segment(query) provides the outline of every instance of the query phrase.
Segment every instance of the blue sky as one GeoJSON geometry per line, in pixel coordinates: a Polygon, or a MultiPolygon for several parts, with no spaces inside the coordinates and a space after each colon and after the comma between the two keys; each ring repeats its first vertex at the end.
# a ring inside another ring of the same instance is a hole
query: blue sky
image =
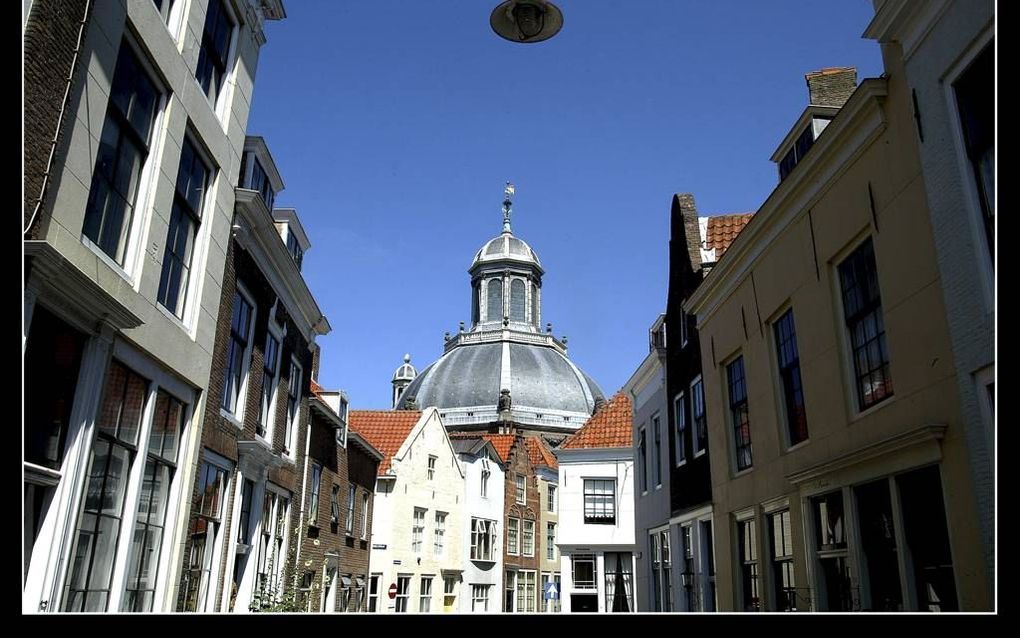
{"type": "Polygon", "coordinates": [[[277,206],[295,206],[312,241],[302,271],[334,331],[318,340],[324,351],[318,381],[327,388],[345,388],[355,408],[390,408],[390,377],[406,351],[419,371],[441,355],[444,331],[456,332],[459,320],[470,323],[468,267],[477,248],[500,231],[502,190],[506,180],[516,183],[513,229],[537,251],[546,270],[543,286],[543,321],[553,321],[555,334],[569,336],[570,357],[610,394],[622,386],[647,354],[647,331],[666,301],[669,203],[673,192],[693,192],[701,215],[755,211],[777,184],[777,170],[768,159],[808,102],[804,73],[828,66],[857,66],[860,79],[882,74],[879,45],[860,37],[873,13],[871,0],[681,1],[558,0],[565,26],[555,38],[540,44],[515,45],[492,34],[487,19],[497,0],[443,2],[287,0],[287,19],[269,24],[258,67],[249,132],[265,137],[287,187],[277,197],[277,206]]]}

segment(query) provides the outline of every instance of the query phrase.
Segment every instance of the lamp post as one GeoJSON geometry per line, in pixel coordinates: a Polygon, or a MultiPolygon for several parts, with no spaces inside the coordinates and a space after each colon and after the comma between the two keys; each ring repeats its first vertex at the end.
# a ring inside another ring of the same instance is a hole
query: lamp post
{"type": "Polygon", "coordinates": [[[546,0],[506,0],[497,6],[490,15],[490,25],[497,35],[513,42],[526,43],[539,42],[550,38],[557,34],[563,25],[563,16],[559,8],[546,0]]]}

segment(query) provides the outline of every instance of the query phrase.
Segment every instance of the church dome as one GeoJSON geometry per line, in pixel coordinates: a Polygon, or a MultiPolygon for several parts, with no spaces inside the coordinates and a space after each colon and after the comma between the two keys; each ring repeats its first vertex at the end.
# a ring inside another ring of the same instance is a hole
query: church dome
{"type": "Polygon", "coordinates": [[[515,236],[511,232],[507,231],[485,243],[475,256],[471,265],[471,271],[481,265],[497,262],[511,261],[535,266],[541,269],[541,264],[537,254],[525,241],[515,236]]]}
{"type": "Polygon", "coordinates": [[[404,363],[395,370],[392,380],[393,382],[413,380],[418,374],[415,368],[410,363],[411,357],[409,354],[405,354],[403,359],[404,363]]]}
{"type": "Polygon", "coordinates": [[[442,357],[422,371],[403,393],[397,405],[398,409],[422,409],[434,406],[439,409],[448,427],[455,427],[473,424],[484,425],[499,419],[498,405],[501,389],[509,389],[511,398],[510,419],[520,424],[553,431],[572,431],[583,425],[592,414],[597,402],[604,401],[604,395],[596,383],[568,359],[557,345],[541,345],[523,342],[524,335],[512,335],[507,339],[495,334],[490,341],[479,343],[462,343],[447,351],[442,357]]]}

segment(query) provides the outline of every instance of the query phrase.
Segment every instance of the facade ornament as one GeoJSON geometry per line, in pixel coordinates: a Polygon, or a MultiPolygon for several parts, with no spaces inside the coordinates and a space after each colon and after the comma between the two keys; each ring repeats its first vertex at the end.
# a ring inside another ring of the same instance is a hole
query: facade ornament
{"type": "Polygon", "coordinates": [[[511,225],[511,216],[512,200],[515,190],[514,185],[508,181],[506,184],[504,192],[505,196],[503,203],[503,232],[506,233],[512,234],[511,225]]]}

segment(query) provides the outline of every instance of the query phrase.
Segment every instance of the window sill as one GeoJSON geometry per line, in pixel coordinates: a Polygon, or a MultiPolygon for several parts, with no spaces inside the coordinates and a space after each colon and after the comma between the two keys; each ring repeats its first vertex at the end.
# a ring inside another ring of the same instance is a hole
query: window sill
{"type": "Polygon", "coordinates": [[[175,315],[164,306],[161,302],[157,301],[155,305],[158,311],[162,313],[170,322],[174,324],[190,337],[191,335],[191,329],[185,324],[183,320],[175,315]]]}
{"type": "Polygon", "coordinates": [[[790,453],[804,447],[812,441],[808,438],[793,445],[786,448],[784,454],[790,453]]]}
{"type": "Polygon", "coordinates": [[[121,265],[117,264],[115,260],[108,255],[97,245],[87,237],[83,236],[81,238],[82,243],[115,273],[127,282],[132,289],[136,286],[132,277],[121,265]]]}
{"type": "Polygon", "coordinates": [[[238,427],[239,429],[243,429],[243,423],[236,415],[231,413],[227,411],[221,406],[219,409],[221,417],[238,427]]]}
{"type": "Polygon", "coordinates": [[[677,469],[678,468],[683,467],[687,463],[686,459],[684,459],[676,464],[677,469]]]}
{"type": "Polygon", "coordinates": [[[615,525],[616,523],[615,518],[613,519],[584,520],[584,524],[599,525],[615,525]]]}
{"type": "Polygon", "coordinates": [[[655,488],[655,491],[658,491],[662,489],[662,484],[660,483],[661,484],[657,484],[655,488]]]}
{"type": "Polygon", "coordinates": [[[741,470],[736,471],[731,478],[738,478],[751,473],[754,469],[753,464],[752,466],[741,470]]]}
{"type": "Polygon", "coordinates": [[[707,450],[708,449],[702,449],[695,452],[693,458],[698,458],[705,455],[707,450]]]}
{"type": "Polygon", "coordinates": [[[884,398],[861,411],[856,412],[857,409],[856,403],[852,408],[855,412],[855,413],[849,420],[848,426],[871,415],[884,407],[893,403],[896,399],[898,395],[894,394],[884,398]]]}

